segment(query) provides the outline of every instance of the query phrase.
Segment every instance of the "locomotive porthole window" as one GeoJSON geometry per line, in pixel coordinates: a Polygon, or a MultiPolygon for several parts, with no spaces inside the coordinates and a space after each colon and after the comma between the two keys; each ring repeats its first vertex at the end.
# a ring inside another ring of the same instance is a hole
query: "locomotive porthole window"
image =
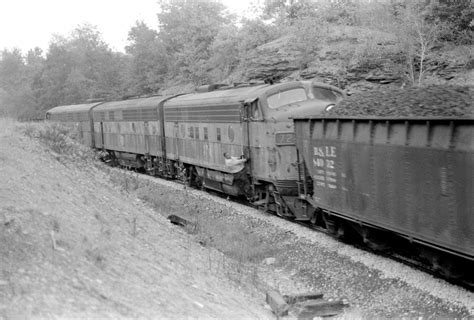
{"type": "Polygon", "coordinates": [[[232,126],[229,126],[228,129],[228,135],[230,142],[233,142],[234,140],[234,131],[232,126]]]}
{"type": "Polygon", "coordinates": [[[217,141],[221,141],[221,130],[220,128],[216,128],[216,134],[217,138],[216,136],[217,141]]]}
{"type": "Polygon", "coordinates": [[[204,127],[204,140],[208,140],[208,128],[206,127],[204,127]]]}

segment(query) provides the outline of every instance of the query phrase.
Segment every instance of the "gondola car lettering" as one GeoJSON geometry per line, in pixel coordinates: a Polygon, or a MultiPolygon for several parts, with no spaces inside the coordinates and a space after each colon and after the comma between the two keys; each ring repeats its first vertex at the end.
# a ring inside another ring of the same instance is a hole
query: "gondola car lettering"
{"type": "Polygon", "coordinates": [[[322,187],[327,187],[331,189],[337,189],[337,184],[336,186],[337,181],[336,177],[337,175],[335,171],[331,171],[335,169],[335,162],[334,158],[338,158],[336,152],[337,150],[335,146],[323,146],[319,147],[313,147],[313,166],[315,167],[316,173],[313,177],[316,181],[316,185],[322,187]]]}

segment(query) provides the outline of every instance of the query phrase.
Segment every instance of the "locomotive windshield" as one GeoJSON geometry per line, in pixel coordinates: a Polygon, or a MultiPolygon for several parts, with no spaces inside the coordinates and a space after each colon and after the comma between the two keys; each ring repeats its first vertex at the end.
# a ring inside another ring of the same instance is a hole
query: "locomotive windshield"
{"type": "Polygon", "coordinates": [[[292,90],[281,91],[272,95],[267,98],[267,101],[269,108],[274,109],[278,108],[282,106],[301,101],[307,100],[308,98],[304,89],[302,88],[290,89],[292,90]]]}
{"type": "Polygon", "coordinates": [[[312,91],[313,94],[315,99],[321,100],[334,102],[338,102],[343,99],[343,96],[339,93],[335,91],[325,88],[324,88],[313,86],[312,91]]]}

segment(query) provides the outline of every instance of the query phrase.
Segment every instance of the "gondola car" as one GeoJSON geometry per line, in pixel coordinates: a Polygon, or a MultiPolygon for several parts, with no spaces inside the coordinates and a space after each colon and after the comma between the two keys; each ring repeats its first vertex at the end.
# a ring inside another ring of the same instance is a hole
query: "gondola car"
{"type": "Polygon", "coordinates": [[[298,152],[304,165],[300,174],[301,186],[298,197],[307,203],[305,216],[340,237],[355,236],[371,246],[386,246],[389,239],[396,243],[396,247],[410,248],[411,252],[415,251],[417,258],[426,260],[432,269],[439,269],[449,277],[470,275],[471,281],[474,257],[474,118],[414,118],[313,116],[295,118],[295,129],[298,152]]]}

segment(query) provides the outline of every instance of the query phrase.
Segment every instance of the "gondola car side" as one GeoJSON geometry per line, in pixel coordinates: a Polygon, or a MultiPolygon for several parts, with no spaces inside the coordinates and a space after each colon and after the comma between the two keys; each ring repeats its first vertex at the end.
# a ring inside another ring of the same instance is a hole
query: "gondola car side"
{"type": "Polygon", "coordinates": [[[443,263],[445,272],[454,272],[453,268],[474,267],[474,119],[454,118],[320,117],[302,117],[295,119],[297,149],[312,180],[305,180],[306,187],[300,190],[300,198],[305,200],[312,209],[313,221],[318,221],[329,230],[341,237],[350,232],[358,234],[365,243],[375,243],[386,237],[379,235],[388,232],[419,246],[421,255],[432,262],[434,268],[443,263]],[[310,188],[312,192],[304,192],[310,188]]]}

